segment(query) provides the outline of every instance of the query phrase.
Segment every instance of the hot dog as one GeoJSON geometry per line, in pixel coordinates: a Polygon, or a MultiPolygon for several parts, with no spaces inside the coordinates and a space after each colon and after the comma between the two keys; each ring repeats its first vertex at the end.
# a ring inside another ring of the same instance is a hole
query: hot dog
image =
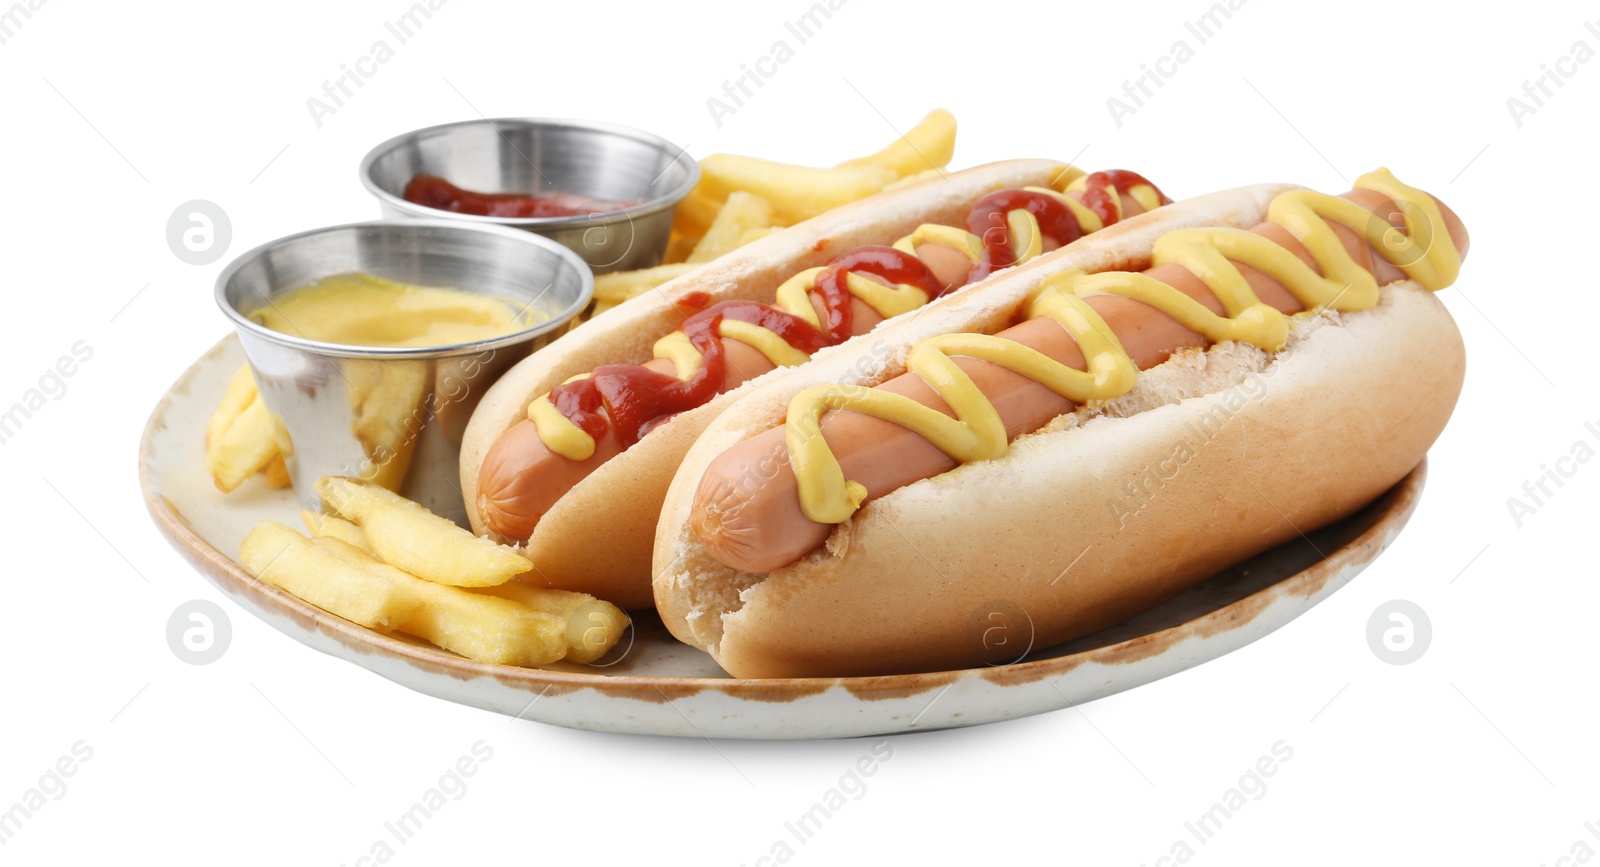
{"type": "Polygon", "coordinates": [[[1007,651],[973,641],[971,615],[998,598],[1027,612],[1038,647],[1058,643],[1125,619],[1221,568],[1358,509],[1411,470],[1443,427],[1459,392],[1464,362],[1459,334],[1432,292],[1452,282],[1468,241],[1464,226],[1450,209],[1379,170],[1341,197],[1275,187],[1249,188],[1172,206],[1160,220],[1105,233],[1052,260],[877,335],[902,351],[866,375],[851,375],[848,359],[831,359],[762,383],[708,428],[673,480],[657,531],[655,596],[664,621],[678,638],[707,650],[736,676],[851,675],[971,666],[1007,651]],[[1196,447],[1186,426],[1220,410],[1228,420],[1196,447]],[[1239,389],[1267,378],[1261,394],[1240,399],[1239,389]]]}
{"type": "Polygon", "coordinates": [[[1016,267],[1028,267],[1079,237],[1163,204],[1167,199],[1145,179],[1130,172],[1084,173],[1047,161],[1012,161],[949,174],[946,181],[916,185],[872,197],[775,234],[587,324],[509,372],[491,389],[469,423],[462,450],[462,487],[474,529],[512,543],[524,542],[542,580],[554,587],[585,591],[625,607],[647,607],[652,601],[649,564],[655,522],[671,473],[701,428],[727,403],[719,397],[754,378],[870,332],[885,320],[1016,267]]]}

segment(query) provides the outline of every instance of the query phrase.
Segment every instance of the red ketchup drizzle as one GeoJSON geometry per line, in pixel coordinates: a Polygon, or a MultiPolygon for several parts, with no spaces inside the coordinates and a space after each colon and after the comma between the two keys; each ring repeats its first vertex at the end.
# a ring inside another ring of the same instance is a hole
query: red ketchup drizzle
{"type": "Polygon", "coordinates": [[[1117,193],[1126,194],[1136,186],[1147,185],[1157,192],[1161,206],[1173,203],[1168,197],[1141,175],[1127,170],[1110,170],[1089,175],[1088,184],[1081,197],[1082,203],[1099,216],[1106,226],[1116,222],[1117,207],[1112,197],[1114,189],[1117,193]],[[1097,177],[1105,179],[1101,184],[1094,181],[1097,177]]]}
{"type": "MultiPolygon", "coordinates": [[[[597,440],[605,435],[608,417],[622,449],[628,449],[657,424],[678,413],[701,406],[719,393],[725,379],[727,358],[716,328],[723,319],[747,322],[771,330],[794,347],[810,355],[830,343],[811,323],[771,306],[752,301],[727,301],[688,316],[680,329],[703,358],[700,367],[686,380],[638,365],[619,364],[597,367],[590,377],[559,386],[550,392],[551,403],[569,420],[597,440]]],[[[707,299],[701,292],[685,298],[691,307],[703,305],[707,299]]]]}
{"type": "Polygon", "coordinates": [[[870,245],[856,248],[833,259],[813,283],[821,297],[826,318],[823,330],[831,346],[851,338],[853,321],[852,296],[848,289],[846,273],[857,272],[879,276],[891,285],[910,284],[924,291],[931,300],[943,293],[944,289],[928,267],[916,257],[889,246],[870,245]]]}
{"type": "Polygon", "coordinates": [[[984,254],[973,265],[967,277],[968,284],[983,279],[995,271],[1015,264],[1016,256],[1011,247],[1006,215],[1010,210],[1022,209],[1030,213],[1037,219],[1042,234],[1053,239],[1061,246],[1071,242],[1083,234],[1077,218],[1068,207],[1053,195],[1021,189],[1006,189],[988,195],[978,201],[968,215],[967,229],[982,240],[984,254]]]}
{"type": "MultiPolygon", "coordinates": [[[[986,196],[974,205],[967,219],[967,229],[982,240],[985,254],[972,267],[966,282],[977,282],[995,271],[1016,264],[1015,251],[1011,249],[1006,214],[1011,210],[1024,209],[1035,217],[1044,236],[1053,239],[1060,247],[1082,237],[1081,227],[1070,209],[1054,196],[1021,189],[1006,189],[986,196]]],[[[1155,186],[1137,173],[1124,170],[1111,170],[1088,175],[1081,199],[1083,204],[1099,216],[1106,227],[1117,222],[1118,211],[1115,196],[1140,185],[1155,186]]],[[[1170,204],[1171,200],[1157,190],[1162,205],[1170,204]]]]}
{"type": "Polygon", "coordinates": [[[681,309],[692,311],[703,310],[710,302],[710,294],[702,290],[693,290],[682,295],[674,304],[681,309]]]}

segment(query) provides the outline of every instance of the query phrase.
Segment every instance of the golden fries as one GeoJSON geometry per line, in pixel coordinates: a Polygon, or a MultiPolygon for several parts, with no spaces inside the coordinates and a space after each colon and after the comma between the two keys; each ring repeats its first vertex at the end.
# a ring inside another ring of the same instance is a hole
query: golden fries
{"type": "Polygon", "coordinates": [[[700,235],[691,237],[673,233],[669,238],[668,245],[661,264],[666,265],[684,263],[700,241],[700,235]]]}
{"type": "MultiPolygon", "coordinates": [[[[706,263],[778,229],[887,188],[916,183],[937,176],[953,155],[957,126],[953,114],[937,108],[900,137],[873,154],[846,161],[830,169],[789,165],[746,156],[715,154],[701,160],[701,180],[675,210],[673,226],[661,267],[706,263]],[[748,199],[732,202],[737,193],[765,199],[770,212],[759,219],[748,199]]],[[[597,276],[593,316],[666,281],[655,268],[597,276]]],[[[671,271],[672,278],[684,272],[671,271]]]]}
{"type": "Polygon", "coordinates": [[[514,580],[495,587],[482,589],[475,592],[511,600],[533,609],[553,615],[564,624],[567,649],[566,658],[573,662],[590,663],[602,656],[615,645],[631,621],[617,606],[584,593],[533,587],[514,580]]]}
{"type": "Polygon", "coordinates": [[[679,203],[674,212],[673,234],[685,237],[701,238],[711,224],[726,198],[727,192],[717,195],[711,193],[703,178],[686,198],[679,203]]]}
{"type": "Polygon", "coordinates": [[[275,421],[257,393],[244,410],[230,423],[219,437],[207,444],[206,461],[216,486],[225,493],[233,491],[246,479],[265,468],[280,454],[274,432],[275,421]]]}
{"type": "MultiPolygon", "coordinates": [[[[479,662],[523,666],[545,665],[562,659],[590,664],[612,649],[630,624],[627,615],[613,605],[586,594],[533,587],[515,582],[469,590],[421,578],[379,555],[366,529],[341,517],[302,511],[311,540],[274,521],[260,521],[243,542],[239,558],[249,572],[330,613],[383,632],[403,632],[479,662]]],[[[337,476],[319,480],[319,491],[355,505],[353,511],[366,515],[422,509],[381,488],[337,476]]],[[[493,571],[507,556],[517,556],[509,549],[476,538],[497,551],[474,550],[485,574],[493,571]]],[[[381,518],[374,522],[385,535],[418,520],[414,514],[397,521],[381,518]]],[[[421,538],[437,536],[437,529],[415,530],[421,538]]],[[[461,551],[448,552],[459,559],[461,551]]]]}
{"type": "Polygon", "coordinates": [[[354,546],[334,537],[317,537],[312,544],[343,563],[362,570],[417,601],[417,605],[396,629],[468,658],[487,663],[526,666],[543,665],[560,660],[568,654],[566,619],[513,602],[427,581],[382,562],[354,546]]]}
{"type": "Polygon", "coordinates": [[[599,275],[595,279],[595,306],[590,318],[695,269],[698,265],[686,263],[681,263],[638,270],[599,275]]]}
{"type": "Polygon", "coordinates": [[[946,109],[936,109],[928,114],[905,134],[874,154],[840,163],[838,167],[874,166],[893,170],[901,178],[907,178],[926,171],[937,171],[947,165],[952,158],[956,135],[956,118],[946,109]]]}
{"type": "Polygon", "coordinates": [[[644,269],[600,275],[595,278],[595,299],[615,304],[620,303],[693,270],[695,266],[688,263],[673,264],[644,269]]]}
{"type": "Polygon", "coordinates": [[[311,536],[336,538],[371,555],[376,556],[369,543],[365,533],[358,526],[338,516],[326,515],[302,509],[301,516],[311,536]]]}
{"type": "Polygon", "coordinates": [[[208,421],[206,436],[208,447],[222,438],[228,429],[256,397],[257,390],[249,364],[242,364],[234,374],[217,408],[208,421]]]}
{"type": "Polygon", "coordinates": [[[791,165],[752,157],[726,154],[714,154],[701,161],[702,181],[713,196],[725,198],[735,191],[751,191],[767,199],[772,204],[774,220],[784,225],[791,225],[839,206],[872,195],[900,176],[891,169],[875,166],[858,166],[843,168],[817,168],[791,165]]]}
{"type": "Polygon", "coordinates": [[[345,477],[324,477],[317,482],[317,491],[330,508],[362,529],[373,551],[388,563],[427,580],[454,586],[481,587],[496,585],[532,568],[532,564],[511,548],[477,536],[417,504],[381,487],[345,477]]]}
{"type": "Polygon", "coordinates": [[[706,263],[732,251],[740,245],[740,240],[747,230],[769,227],[773,224],[773,207],[767,200],[757,195],[739,190],[731,193],[701,240],[696,246],[688,258],[688,263],[706,263]]]}
{"type": "MultiPolygon", "coordinates": [[[[533,587],[514,580],[494,587],[478,588],[474,592],[514,601],[532,610],[553,616],[564,625],[568,660],[583,663],[593,662],[613,647],[629,624],[629,618],[616,606],[585,593],[533,587]]],[[[337,539],[372,558],[376,557],[362,529],[339,517],[302,511],[302,517],[313,537],[337,539]]]]}
{"type": "Polygon", "coordinates": [[[251,574],[337,616],[382,632],[395,630],[421,608],[421,601],[384,578],[337,558],[288,527],[273,521],[262,521],[255,526],[242,542],[240,553],[241,562],[251,574]]]}
{"type": "MultiPolygon", "coordinates": [[[[432,371],[430,362],[364,362],[352,360],[344,367],[353,414],[352,430],[368,459],[361,472],[369,480],[392,490],[401,487],[408,469],[420,427],[427,417],[422,405],[432,371]]],[[[263,473],[270,488],[286,488],[291,484],[284,458],[294,452],[286,431],[261,400],[248,363],[239,368],[206,426],[206,462],[217,488],[230,493],[253,474],[263,473]]]]}
{"type": "Polygon", "coordinates": [[[280,488],[288,485],[287,467],[283,464],[284,447],[288,443],[287,436],[260,398],[249,365],[243,365],[235,374],[216,410],[207,422],[205,462],[216,486],[225,493],[233,491],[248,478],[259,472],[266,472],[269,485],[280,488]]]}

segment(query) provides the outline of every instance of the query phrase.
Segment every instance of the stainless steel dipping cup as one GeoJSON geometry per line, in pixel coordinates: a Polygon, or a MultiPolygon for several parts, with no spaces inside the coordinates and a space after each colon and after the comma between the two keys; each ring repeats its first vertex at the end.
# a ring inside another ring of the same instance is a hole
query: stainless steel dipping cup
{"type": "Polygon", "coordinates": [[[579,120],[506,118],[465,121],[420,129],[386,141],[369,152],[360,164],[362,185],[377,198],[384,217],[459,220],[469,224],[511,227],[543,235],[575,251],[597,274],[656,266],[664,255],[676,206],[694,187],[700,175],[698,163],[677,146],[656,135],[620,125],[579,120]],[[421,173],[435,174],[463,189],[486,193],[570,193],[610,202],[638,202],[621,210],[596,209],[572,217],[512,218],[467,215],[416,205],[403,198],[410,180],[421,173]]]}
{"type": "Polygon", "coordinates": [[[593,276],[582,260],[565,247],[534,234],[504,228],[471,226],[456,221],[372,221],[312,230],[277,240],[240,255],[221,273],[214,288],[218,304],[234,325],[266,406],[281,422],[280,441],[294,489],[305,507],[315,509],[320,504],[314,482],[324,475],[345,475],[375,481],[464,526],[467,516],[459,485],[458,456],[467,421],[486,389],[510,366],[567,331],[593,296],[593,276]],[[395,281],[493,296],[524,307],[535,324],[499,338],[446,346],[383,348],[325,343],[268,329],[248,316],[285,293],[322,277],[358,271],[395,281]]]}

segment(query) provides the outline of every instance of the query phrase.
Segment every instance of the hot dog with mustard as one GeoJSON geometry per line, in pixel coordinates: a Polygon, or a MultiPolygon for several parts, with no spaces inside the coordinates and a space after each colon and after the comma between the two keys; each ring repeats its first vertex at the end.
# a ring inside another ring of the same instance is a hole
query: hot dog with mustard
{"type": "Polygon", "coordinates": [[[893,360],[852,375],[849,359],[833,358],[763,383],[710,427],[679,468],[657,529],[655,596],[664,620],[678,638],[706,649],[737,676],[850,675],[961,667],[993,661],[995,651],[971,640],[971,614],[988,601],[1004,599],[1026,611],[1041,647],[1123,620],[1227,565],[1355,511],[1410,471],[1445,424],[1460,388],[1464,362],[1459,333],[1433,293],[1454,281],[1468,238],[1461,220],[1443,204],[1379,169],[1341,197],[1278,187],[1248,188],[1173,205],[1158,220],[1116,227],[1059,256],[876,335],[898,349],[893,360]],[[1186,425],[1221,411],[1228,419],[1199,447],[1186,442],[1186,425]],[[1237,392],[1252,377],[1268,382],[1256,397],[1240,401],[1237,392]],[[1157,464],[1170,468],[1158,487],[1138,482],[1157,464]]]}

